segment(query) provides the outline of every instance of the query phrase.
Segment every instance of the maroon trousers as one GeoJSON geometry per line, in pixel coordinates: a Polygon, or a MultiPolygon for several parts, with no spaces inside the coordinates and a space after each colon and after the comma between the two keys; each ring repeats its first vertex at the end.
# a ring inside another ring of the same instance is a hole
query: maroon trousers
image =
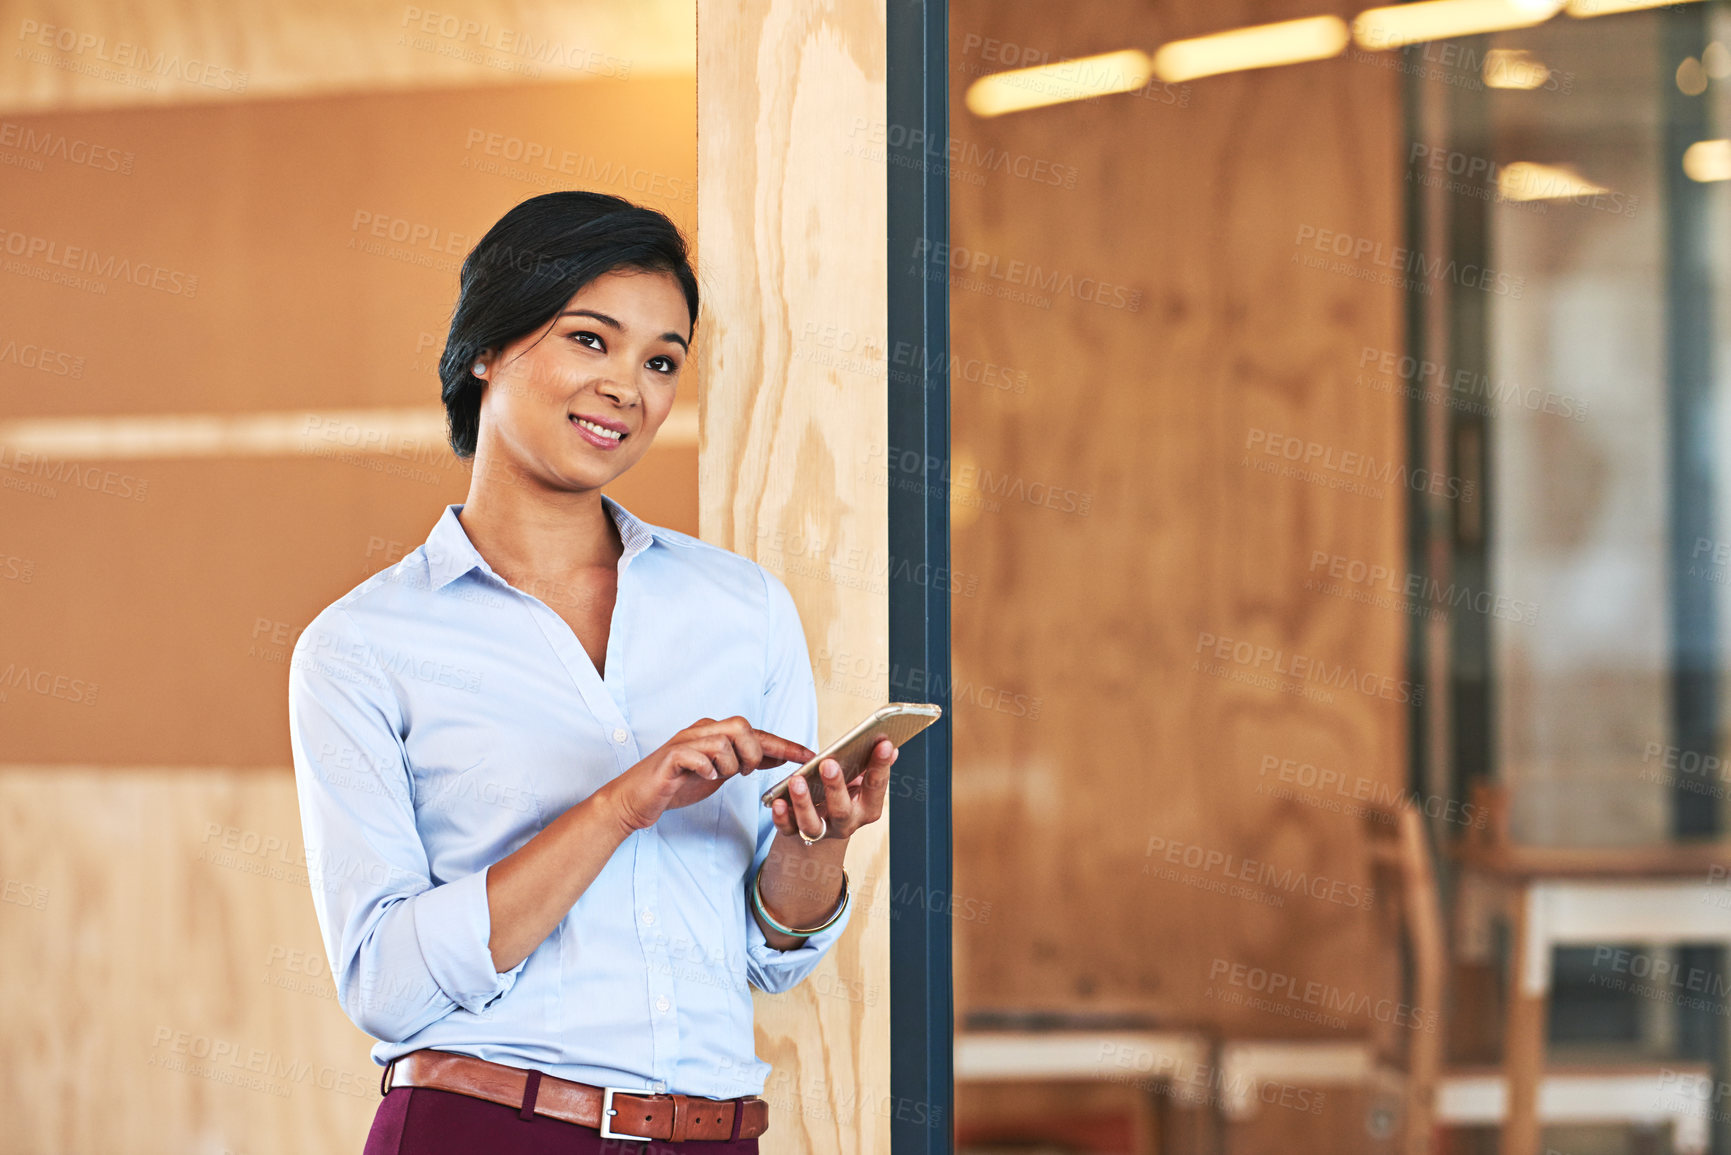
{"type": "Polygon", "coordinates": [[[422,1087],[400,1087],[391,1089],[378,1107],[363,1155],[586,1155],[758,1155],[758,1139],[720,1140],[688,1140],[679,1143],[602,1138],[597,1130],[449,1091],[422,1087]]]}

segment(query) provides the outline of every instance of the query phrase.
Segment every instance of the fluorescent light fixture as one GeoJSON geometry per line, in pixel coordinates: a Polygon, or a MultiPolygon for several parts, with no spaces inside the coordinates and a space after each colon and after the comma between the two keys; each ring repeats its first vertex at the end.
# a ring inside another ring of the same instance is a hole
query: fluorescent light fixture
{"type": "Polygon", "coordinates": [[[1140,50],[1129,49],[997,73],[981,78],[969,87],[964,98],[967,108],[977,116],[986,117],[1138,89],[1148,82],[1153,70],[1148,56],[1140,50]]]}
{"type": "Polygon", "coordinates": [[[1564,199],[1605,193],[1611,191],[1583,177],[1571,167],[1547,165],[1530,162],[1515,162],[1503,167],[1498,178],[1498,192],[1504,199],[1521,202],[1554,199],[1564,199]]]}
{"type": "Polygon", "coordinates": [[[1353,21],[1352,33],[1357,45],[1368,50],[1387,50],[1415,43],[1534,26],[1547,20],[1562,8],[1564,0],[1421,0],[1417,2],[1365,10],[1353,21]]]}
{"type": "Polygon", "coordinates": [[[1486,53],[1482,73],[1485,84],[1492,89],[1531,90],[1542,87],[1551,75],[1549,68],[1524,49],[1492,49],[1486,53]]]}
{"type": "Polygon", "coordinates": [[[1731,139],[1698,141],[1686,150],[1682,162],[1685,173],[1692,179],[1701,183],[1731,180],[1731,139]]]}
{"type": "Polygon", "coordinates": [[[1212,75],[1330,58],[1339,54],[1349,42],[1349,31],[1344,21],[1335,16],[1321,16],[1253,26],[1165,44],[1155,53],[1153,64],[1155,74],[1168,83],[1178,83],[1212,75]]]}
{"type": "Polygon", "coordinates": [[[1568,0],[1566,10],[1571,17],[1586,18],[1663,7],[1669,7],[1676,4],[1696,2],[1696,0],[1568,0]]]}

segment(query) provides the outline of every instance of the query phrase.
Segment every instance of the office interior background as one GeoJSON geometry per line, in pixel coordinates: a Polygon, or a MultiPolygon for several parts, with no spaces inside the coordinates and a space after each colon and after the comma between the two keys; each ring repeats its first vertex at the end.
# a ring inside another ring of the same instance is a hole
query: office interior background
{"type": "MultiPolygon", "coordinates": [[[[951,234],[940,250],[888,255],[949,269],[952,447],[941,478],[873,433],[829,462],[846,486],[949,485],[953,632],[953,889],[912,895],[878,871],[868,932],[775,1006],[760,998],[760,1046],[775,1063],[766,1151],[887,1151],[882,1089],[825,1050],[881,1052],[883,918],[941,903],[954,932],[955,1100],[919,1106],[966,1152],[1731,1152],[1731,835],[1727,826],[1731,531],[1731,4],[1621,0],[1450,0],[1369,10],[1308,0],[1107,0],[1082,6],[954,0],[949,15],[950,139],[910,142],[908,126],[812,97],[828,83],[882,93],[881,4],[753,4],[756,56],[702,45],[732,14],[675,0],[235,5],[3,0],[0,25],[0,1031],[0,1151],[255,1154],[360,1149],[378,1094],[366,1039],[339,1010],[309,900],[287,742],[286,673],[297,633],[329,601],[417,546],[468,477],[446,446],[436,371],[463,255],[511,204],[555,188],[607,190],[666,212],[693,237],[705,292],[740,278],[720,190],[754,180],[776,141],[703,134],[704,110],[748,98],[797,127],[812,197],[911,161],[948,174],[951,234]],[[839,1037],[787,1026],[803,1015],[849,1025],[839,1037]]],[[[802,604],[829,738],[882,700],[922,700],[931,688],[813,626],[846,597],[885,597],[887,558],[797,524],[761,524],[728,542],[783,576],[802,604]]],[[[748,468],[700,371],[643,463],[609,492],[644,519],[717,540],[714,499],[748,468]]],[[[857,395],[922,363],[823,289],[760,366],[781,393],[857,395]]],[[[793,222],[785,251],[816,265],[820,234],[793,222]]]]}

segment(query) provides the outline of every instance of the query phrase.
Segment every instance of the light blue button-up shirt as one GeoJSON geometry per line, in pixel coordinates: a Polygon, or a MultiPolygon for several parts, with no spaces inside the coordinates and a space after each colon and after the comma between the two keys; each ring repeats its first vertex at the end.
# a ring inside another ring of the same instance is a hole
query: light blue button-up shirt
{"type": "Polygon", "coordinates": [[[488,869],[565,811],[702,717],[743,716],[754,725],[817,749],[815,686],[798,612],[784,584],[757,563],[683,534],[646,524],[603,496],[624,542],[603,678],[554,605],[558,591],[523,592],[500,578],[474,548],[450,505],[424,544],[317,615],[296,644],[289,677],[292,749],[312,894],[340,1004],[356,1025],[379,1041],[371,1053],[379,1065],[418,1048],[439,1048],[597,1085],[721,1098],[760,1092],[770,1067],[754,1055],[751,986],[781,992],[805,977],[846,927],[847,917],[788,952],[770,948],[749,911],[749,884],[776,834],[760,793],[798,768],[792,762],[727,781],[714,795],[629,836],[556,929],[520,965],[497,974],[489,953],[488,869]]]}

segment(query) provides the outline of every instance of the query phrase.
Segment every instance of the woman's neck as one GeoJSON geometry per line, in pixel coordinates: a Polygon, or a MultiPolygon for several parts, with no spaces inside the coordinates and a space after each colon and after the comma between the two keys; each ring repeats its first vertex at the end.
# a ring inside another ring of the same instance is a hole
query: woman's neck
{"type": "Polygon", "coordinates": [[[512,581],[512,575],[543,576],[569,574],[589,568],[615,568],[623,551],[622,539],[597,490],[552,493],[535,491],[522,483],[485,482],[478,467],[459,519],[472,544],[494,570],[512,581]]]}

